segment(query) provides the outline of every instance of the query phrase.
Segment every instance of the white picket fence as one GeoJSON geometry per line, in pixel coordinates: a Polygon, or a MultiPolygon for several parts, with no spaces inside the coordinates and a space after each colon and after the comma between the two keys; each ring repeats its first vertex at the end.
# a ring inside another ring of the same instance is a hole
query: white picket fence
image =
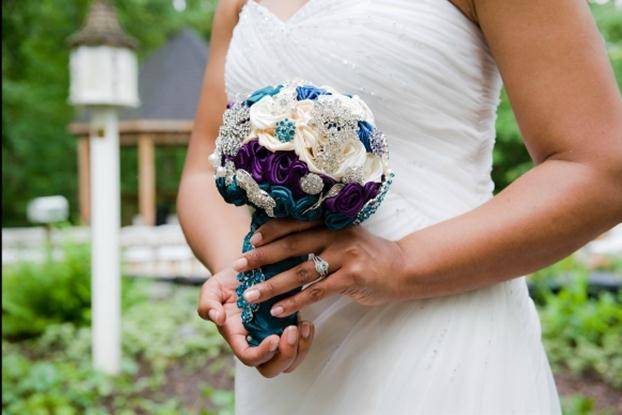
{"type": "MultiPolygon", "coordinates": [[[[120,229],[120,242],[122,253],[123,271],[124,275],[166,278],[206,278],[210,273],[195,257],[186,243],[179,224],[171,224],[154,227],[150,226],[128,226],[120,229]]],[[[5,228],[2,232],[2,264],[7,265],[23,261],[40,262],[44,260],[48,254],[45,241],[48,237],[45,228],[39,227],[29,228],[5,228]]],[[[90,239],[90,227],[73,227],[61,230],[51,230],[50,237],[53,257],[58,258],[62,255],[62,245],[69,243],[88,243],[90,239]]]]}
{"type": "MultiPolygon", "coordinates": [[[[179,224],[168,224],[156,227],[146,226],[130,226],[121,228],[120,239],[122,250],[123,271],[125,275],[164,278],[168,279],[177,278],[201,279],[210,276],[209,272],[194,256],[186,243],[179,224]]],[[[2,232],[2,264],[7,265],[22,261],[43,261],[47,254],[45,249],[46,231],[41,227],[29,228],[5,228],[2,232]]],[[[600,256],[611,256],[622,257],[622,224],[588,244],[578,252],[578,257],[588,261],[596,259],[600,256]]],[[[67,242],[78,243],[88,243],[90,238],[90,229],[86,227],[73,227],[61,230],[53,230],[50,236],[53,256],[57,258],[62,255],[62,245],[67,242]]]]}

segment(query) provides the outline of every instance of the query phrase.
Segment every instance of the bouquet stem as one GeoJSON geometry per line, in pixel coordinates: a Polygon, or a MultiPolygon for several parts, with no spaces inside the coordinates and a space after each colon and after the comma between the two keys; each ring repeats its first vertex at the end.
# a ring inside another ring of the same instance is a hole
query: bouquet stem
{"type": "MultiPolygon", "coordinates": [[[[258,346],[263,339],[273,334],[281,335],[286,327],[298,323],[298,312],[282,318],[272,316],[269,311],[275,303],[300,292],[302,287],[298,287],[287,292],[276,296],[260,303],[250,304],[242,297],[243,292],[251,286],[271,278],[278,274],[294,267],[307,260],[307,255],[293,257],[276,263],[264,266],[260,268],[238,273],[237,278],[240,283],[236,290],[238,296],[237,305],[242,311],[242,321],[248,332],[247,341],[252,346],[258,346]]],[[[244,239],[242,253],[254,249],[249,240],[256,230],[270,219],[263,210],[258,209],[253,212],[250,228],[244,239]]]]}

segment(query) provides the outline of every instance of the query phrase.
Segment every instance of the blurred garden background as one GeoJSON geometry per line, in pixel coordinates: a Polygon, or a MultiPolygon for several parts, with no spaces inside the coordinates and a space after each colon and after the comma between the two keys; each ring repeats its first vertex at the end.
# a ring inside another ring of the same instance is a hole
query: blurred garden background
{"type": "MultiPolygon", "coordinates": [[[[107,376],[92,369],[90,357],[90,262],[88,230],[89,211],[80,169],[83,114],[76,113],[68,101],[69,79],[67,38],[82,26],[90,0],[4,0],[2,4],[2,225],[3,229],[2,276],[2,414],[233,414],[233,358],[214,327],[198,318],[195,311],[200,282],[208,272],[197,263],[184,243],[175,218],[175,196],[185,154],[185,143],[207,54],[215,0],[126,0],[114,2],[123,28],[139,42],[137,52],[141,63],[140,88],[142,108],[122,114],[121,186],[124,275],[122,282],[122,370],[119,376],[107,376]],[[143,154],[132,123],[135,119],[176,121],[176,130],[148,137],[153,140],[151,177],[153,194],[147,193],[147,204],[141,189],[143,154]],[[49,232],[28,222],[27,205],[34,197],[62,194],[69,203],[69,218],[49,232]],[[162,81],[180,85],[177,97],[159,88],[162,81]],[[161,96],[170,96],[166,106],[161,96]]],[[[530,277],[531,292],[541,315],[543,336],[567,414],[622,414],[622,235],[619,226],[574,255],[530,277]]],[[[493,175],[498,192],[532,166],[505,95],[498,113],[493,175]]],[[[604,0],[590,5],[604,39],[620,86],[622,82],[622,4],[604,0]]]]}

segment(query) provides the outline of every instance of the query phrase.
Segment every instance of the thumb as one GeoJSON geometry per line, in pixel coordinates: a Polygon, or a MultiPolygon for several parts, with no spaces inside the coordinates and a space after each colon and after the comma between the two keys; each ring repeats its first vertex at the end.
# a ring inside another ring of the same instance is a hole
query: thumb
{"type": "Polygon", "coordinates": [[[197,312],[202,319],[211,321],[219,326],[225,323],[225,311],[222,304],[224,300],[224,294],[219,283],[212,278],[209,278],[204,284],[201,290],[197,312]]]}

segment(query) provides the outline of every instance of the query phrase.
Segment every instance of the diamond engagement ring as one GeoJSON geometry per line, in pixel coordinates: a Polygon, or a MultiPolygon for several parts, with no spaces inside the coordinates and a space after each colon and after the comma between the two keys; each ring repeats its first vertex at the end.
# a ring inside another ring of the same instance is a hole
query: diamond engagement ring
{"type": "Polygon", "coordinates": [[[310,253],[309,256],[309,260],[313,261],[316,272],[318,272],[320,278],[324,278],[329,274],[328,270],[329,270],[329,263],[319,256],[314,254],[315,253],[310,253]]]}

